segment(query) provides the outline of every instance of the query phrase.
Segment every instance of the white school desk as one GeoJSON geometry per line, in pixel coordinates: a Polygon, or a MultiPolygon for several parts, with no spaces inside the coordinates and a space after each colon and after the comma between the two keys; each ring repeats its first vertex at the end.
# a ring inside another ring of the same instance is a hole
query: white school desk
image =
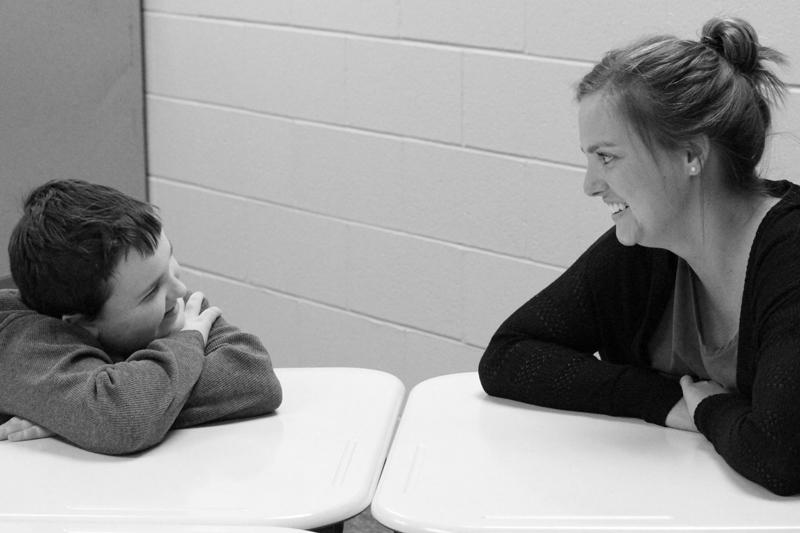
{"type": "Polygon", "coordinates": [[[7,521],[0,522],[0,531],[18,533],[303,533],[309,531],[300,529],[265,526],[198,526],[174,524],[165,525],[147,524],[115,524],[109,525],[95,522],[79,523],[63,523],[47,521],[32,521],[7,521]]]}
{"type": "Polygon", "coordinates": [[[727,466],[702,435],[653,425],[636,420],[558,411],[489,397],[482,391],[476,372],[438,377],[421,383],[411,390],[372,505],[372,515],[388,527],[401,532],[578,531],[800,531],[800,498],[780,498],[740,476],[727,466]]]}
{"type": "Polygon", "coordinates": [[[156,524],[278,526],[306,529],[336,524],[364,510],[371,501],[396,424],[405,390],[398,378],[375,370],[346,368],[275,369],[283,388],[283,403],[274,415],[171,431],[163,443],[135,456],[108,456],[87,452],[54,438],[14,443],[0,441],[0,472],[4,478],[0,492],[0,532],[5,521],[96,522],[107,524],[156,524]]]}

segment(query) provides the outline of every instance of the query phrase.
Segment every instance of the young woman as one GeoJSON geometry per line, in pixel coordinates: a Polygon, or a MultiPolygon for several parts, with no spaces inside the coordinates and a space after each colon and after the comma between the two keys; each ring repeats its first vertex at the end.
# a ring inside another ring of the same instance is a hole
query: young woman
{"type": "Polygon", "coordinates": [[[764,63],[783,61],[783,55],[759,44],[755,30],[740,19],[713,19],[705,24],[700,41],[657,36],[608,53],[578,85],[580,145],[588,160],[584,191],[609,205],[614,227],[593,244],[562,276],[509,317],[494,335],[478,368],[484,389],[488,394],[550,407],[640,418],[653,423],[703,433],[734,470],[780,495],[800,494],[800,186],[760,179],[757,170],[771,122],[770,105],[781,99],[786,88],[764,63]]]}

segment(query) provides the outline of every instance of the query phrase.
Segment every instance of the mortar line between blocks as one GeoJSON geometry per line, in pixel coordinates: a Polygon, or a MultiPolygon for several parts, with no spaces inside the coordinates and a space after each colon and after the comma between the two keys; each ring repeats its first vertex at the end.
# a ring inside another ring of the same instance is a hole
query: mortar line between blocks
{"type": "Polygon", "coordinates": [[[594,64],[593,60],[543,55],[529,54],[524,47],[519,50],[507,48],[484,46],[466,43],[457,43],[432,39],[426,39],[400,35],[394,36],[365,33],[344,29],[329,29],[289,23],[273,22],[267,22],[240,18],[198,14],[178,13],[149,9],[144,11],[144,15],[162,18],[182,19],[231,25],[259,27],[282,31],[304,32],[309,34],[392,44],[398,44],[423,48],[425,47],[451,51],[462,51],[497,55],[526,60],[534,60],[585,67],[589,67],[594,64]]]}
{"type": "Polygon", "coordinates": [[[232,284],[245,289],[250,289],[267,293],[277,296],[295,300],[344,314],[354,318],[365,319],[398,329],[405,330],[461,345],[484,350],[486,347],[440,333],[423,329],[415,326],[394,321],[384,318],[357,311],[292,293],[265,286],[255,284],[251,282],[229,277],[219,273],[206,270],[181,263],[181,269],[198,275],[210,277],[216,280],[232,284]]]}
{"type": "Polygon", "coordinates": [[[463,151],[471,154],[497,157],[520,163],[531,163],[556,168],[584,172],[586,167],[570,163],[528,156],[465,144],[423,138],[383,131],[318,121],[228,105],[148,92],[145,97],[162,101],[229,112],[261,118],[283,121],[289,123],[315,127],[359,135],[371,135],[376,137],[404,142],[410,142],[429,146],[463,151]]]}
{"type": "Polygon", "coordinates": [[[565,266],[537,261],[524,257],[461,243],[454,242],[434,237],[409,232],[394,228],[389,228],[351,219],[343,218],[261,198],[246,196],[204,185],[200,185],[182,180],[164,176],[149,174],[148,179],[166,184],[170,184],[202,192],[215,194],[229,199],[249,202],[278,208],[297,213],[321,218],[327,220],[365,229],[379,231],[397,236],[411,238],[452,248],[457,250],[484,254],[498,258],[519,261],[529,265],[562,272],[565,270],[565,266]]]}

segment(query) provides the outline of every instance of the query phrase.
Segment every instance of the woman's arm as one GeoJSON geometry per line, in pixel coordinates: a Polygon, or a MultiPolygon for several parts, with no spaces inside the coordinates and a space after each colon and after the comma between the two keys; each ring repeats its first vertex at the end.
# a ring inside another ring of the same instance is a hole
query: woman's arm
{"type": "Polygon", "coordinates": [[[668,412],[682,398],[679,384],[638,363],[630,352],[638,324],[645,313],[650,282],[624,279],[627,270],[646,271],[650,266],[642,263],[639,252],[627,249],[618,244],[613,233],[607,233],[559,278],[521,307],[503,323],[493,337],[480,363],[479,373],[482,384],[488,394],[549,407],[639,418],[663,425],[668,412]],[[599,351],[603,361],[593,356],[599,351]]]}
{"type": "Polygon", "coordinates": [[[696,425],[730,466],[744,476],[777,494],[786,496],[800,494],[800,337],[800,323],[797,316],[800,305],[792,311],[785,309],[769,319],[784,322],[767,336],[758,353],[758,363],[750,397],[741,393],[728,393],[708,395],[698,403],[693,415],[696,425]]]}

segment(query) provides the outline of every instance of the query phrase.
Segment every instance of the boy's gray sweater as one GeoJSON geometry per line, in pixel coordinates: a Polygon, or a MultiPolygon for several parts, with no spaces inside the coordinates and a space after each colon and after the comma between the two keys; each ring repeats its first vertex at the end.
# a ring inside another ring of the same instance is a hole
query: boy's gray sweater
{"type": "Polygon", "coordinates": [[[219,317],[213,325],[205,349],[200,332],[183,331],[155,341],[121,361],[112,359],[86,330],[57,319],[36,313],[21,303],[16,290],[0,290],[0,423],[11,416],[22,417],[87,450],[109,454],[124,454],[146,449],[162,441],[169,429],[189,426],[207,422],[265,414],[274,411],[282,401],[282,390],[273,370],[269,355],[257,337],[240,331],[219,317]]]}

